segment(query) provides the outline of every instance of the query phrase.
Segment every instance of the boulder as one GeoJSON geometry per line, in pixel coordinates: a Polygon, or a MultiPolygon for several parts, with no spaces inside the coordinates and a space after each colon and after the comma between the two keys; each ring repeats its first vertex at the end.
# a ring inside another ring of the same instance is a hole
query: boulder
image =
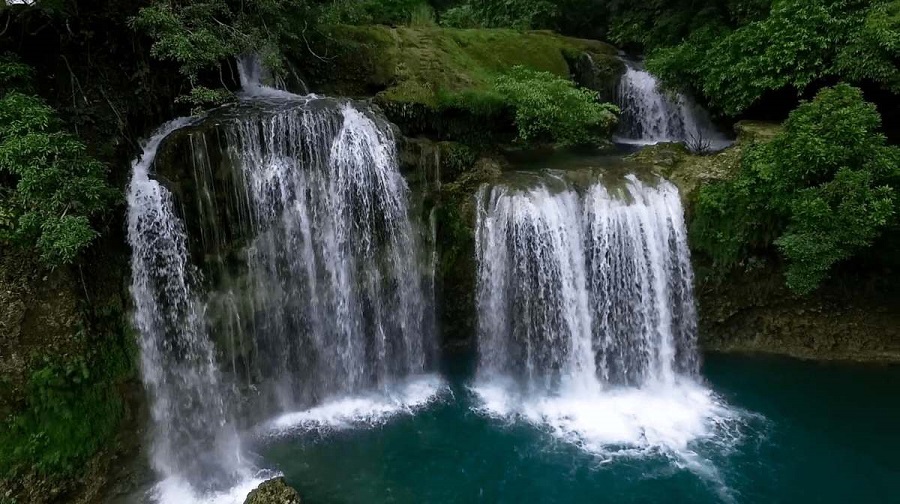
{"type": "Polygon", "coordinates": [[[261,484],[247,496],[243,504],[300,504],[301,500],[296,490],[287,485],[283,477],[278,477],[266,481],[261,484]]]}

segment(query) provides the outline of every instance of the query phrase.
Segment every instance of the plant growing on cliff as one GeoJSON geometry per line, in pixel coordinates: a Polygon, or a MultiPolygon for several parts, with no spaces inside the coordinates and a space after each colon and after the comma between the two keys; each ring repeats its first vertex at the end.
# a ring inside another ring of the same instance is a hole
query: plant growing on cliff
{"type": "Polygon", "coordinates": [[[527,142],[551,141],[571,145],[592,144],[605,138],[616,124],[618,108],[613,105],[600,102],[596,92],[576,87],[571,81],[548,72],[535,71],[521,66],[517,66],[496,79],[494,90],[515,112],[515,121],[520,139],[527,142]]]}
{"type": "Polygon", "coordinates": [[[771,142],[751,147],[743,156],[741,174],[734,180],[706,186],[700,193],[692,231],[697,247],[721,264],[730,265],[741,261],[753,252],[775,247],[787,262],[786,277],[788,286],[797,293],[809,293],[822,283],[836,263],[851,258],[870,245],[897,218],[898,186],[900,182],[900,148],[886,145],[885,137],[879,131],[880,117],[872,104],[866,103],[857,88],[842,84],[821,91],[812,102],[803,104],[791,113],[782,130],[771,142]]]}
{"type": "MultiPolygon", "coordinates": [[[[106,167],[87,153],[86,146],[74,136],[64,131],[55,111],[36,96],[17,90],[8,90],[0,96],[0,176],[5,190],[0,191],[0,240],[36,249],[45,263],[54,266],[70,262],[99,234],[89,221],[108,207],[115,193],[106,181],[106,167]]],[[[30,71],[28,67],[14,61],[0,61],[0,86],[26,89],[30,71]]]]}

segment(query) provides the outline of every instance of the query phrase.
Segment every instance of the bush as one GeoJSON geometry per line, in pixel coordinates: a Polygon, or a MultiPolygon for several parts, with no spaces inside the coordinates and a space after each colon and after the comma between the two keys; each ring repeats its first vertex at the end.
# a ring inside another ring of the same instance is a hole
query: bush
{"type": "Polygon", "coordinates": [[[446,10],[441,16],[441,25],[458,28],[477,28],[475,27],[524,29],[546,28],[552,25],[557,12],[557,6],[552,2],[545,0],[470,0],[466,3],[446,10]]]}
{"type": "Polygon", "coordinates": [[[419,28],[432,27],[436,26],[434,9],[429,5],[425,3],[420,3],[413,8],[409,14],[409,26],[419,28]]]}
{"type": "Polygon", "coordinates": [[[445,27],[466,29],[481,28],[482,24],[481,20],[473,9],[470,4],[465,4],[448,9],[440,15],[440,24],[445,27]]]}
{"type": "MultiPolygon", "coordinates": [[[[414,23],[422,21],[423,9],[431,10],[430,6],[422,0],[339,0],[332,3],[322,11],[319,21],[324,24],[346,24],[355,25],[378,24],[395,26],[409,23],[419,27],[414,23]]],[[[430,16],[433,25],[433,10],[430,16]]]]}
{"type": "MultiPolygon", "coordinates": [[[[72,135],[63,130],[54,110],[35,96],[11,89],[0,97],[0,174],[7,177],[5,190],[0,190],[0,240],[37,250],[46,265],[55,266],[71,262],[99,233],[91,226],[90,219],[104,211],[114,199],[115,193],[106,181],[106,167],[87,153],[85,145],[72,135]]],[[[0,78],[7,82],[26,79],[27,68],[18,63],[0,61],[0,78]]]]}
{"type": "Polygon", "coordinates": [[[791,113],[782,130],[770,143],[755,146],[744,152],[741,174],[734,180],[707,186],[701,190],[691,231],[695,246],[724,266],[739,263],[755,252],[764,251],[774,246],[787,262],[786,279],[790,289],[802,294],[812,291],[826,278],[835,264],[853,257],[871,244],[897,217],[897,194],[900,177],[900,148],[887,146],[885,138],[879,131],[880,118],[874,106],[865,102],[857,88],[842,84],[821,91],[812,102],[803,104],[791,113]]]}
{"type": "Polygon", "coordinates": [[[531,70],[517,65],[508,73],[498,77],[493,90],[515,111],[515,120],[519,138],[525,142],[553,141],[571,145],[595,143],[607,136],[617,122],[617,108],[610,104],[601,103],[596,92],[578,88],[570,81],[550,73],[531,70]]]}
{"type": "Polygon", "coordinates": [[[35,471],[44,476],[63,479],[79,474],[88,460],[114,437],[124,412],[124,402],[118,387],[132,375],[136,349],[123,326],[124,316],[119,309],[107,306],[96,309],[100,316],[88,327],[73,327],[73,339],[87,348],[79,354],[36,357],[27,385],[23,409],[0,420],[0,480],[35,471]]]}

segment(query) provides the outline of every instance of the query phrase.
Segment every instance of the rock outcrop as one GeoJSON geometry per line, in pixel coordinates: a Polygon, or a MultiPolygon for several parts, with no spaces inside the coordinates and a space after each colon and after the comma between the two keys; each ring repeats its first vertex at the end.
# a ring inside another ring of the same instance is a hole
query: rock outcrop
{"type": "Polygon", "coordinates": [[[283,477],[277,477],[264,482],[251,492],[245,500],[243,504],[300,504],[301,500],[296,490],[287,485],[283,477]]]}

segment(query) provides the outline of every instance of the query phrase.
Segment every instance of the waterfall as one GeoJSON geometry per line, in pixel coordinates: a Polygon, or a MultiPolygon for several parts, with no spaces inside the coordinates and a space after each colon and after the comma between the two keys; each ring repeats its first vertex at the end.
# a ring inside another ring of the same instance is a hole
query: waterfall
{"type": "Polygon", "coordinates": [[[628,175],[623,186],[612,192],[597,182],[581,194],[573,188],[552,189],[543,183],[525,190],[499,186],[480,192],[477,237],[480,374],[523,374],[529,388],[541,390],[562,386],[584,387],[599,390],[610,384],[641,385],[649,383],[674,383],[676,370],[690,374],[696,371],[695,333],[696,325],[692,294],[692,277],[681,206],[677,190],[665,180],[654,187],[628,175]]]}
{"type": "Polygon", "coordinates": [[[153,427],[152,457],[155,468],[164,475],[193,474],[206,485],[216,486],[237,476],[243,470],[237,433],[225,400],[222,380],[215,362],[215,351],[207,333],[202,304],[195,291],[196,271],[189,261],[184,225],[177,216],[171,192],[151,177],[149,171],[161,142],[174,131],[188,124],[183,118],[164,125],[146,144],[142,156],[133,164],[133,176],[128,189],[128,236],[132,251],[132,294],[135,306],[134,323],[140,337],[142,379],[150,396],[153,427]]]}
{"type": "Polygon", "coordinates": [[[309,94],[309,90],[304,81],[290,68],[293,86],[289,86],[283,77],[274,75],[272,71],[264,65],[261,56],[255,53],[251,53],[240,56],[236,60],[242,92],[245,97],[257,98],[266,97],[275,97],[288,98],[292,96],[288,88],[296,87],[295,91],[304,95],[309,94]]]}
{"type": "Polygon", "coordinates": [[[399,171],[394,137],[387,122],[355,105],[322,99],[289,99],[276,104],[246,103],[206,119],[170,124],[151,139],[142,157],[136,162],[129,192],[129,238],[132,248],[134,320],[140,334],[143,378],[151,398],[154,424],[153,463],[162,476],[183,478],[198,492],[234,484],[253,471],[240,452],[240,427],[295,408],[311,407],[330,397],[391,386],[392,382],[425,372],[434,356],[431,255],[424,226],[413,223],[409,190],[399,171]]]}
{"type": "Polygon", "coordinates": [[[478,194],[476,231],[478,368],[474,391],[482,398],[482,410],[490,415],[511,416],[550,427],[550,431],[585,448],[612,457],[621,447],[689,453],[688,443],[708,436],[729,413],[700,381],[691,267],[682,208],[677,188],[665,180],[644,181],[633,175],[617,178],[577,172],[550,172],[543,175],[511,174],[524,179],[482,188],[478,194]]]}
{"type": "Polygon", "coordinates": [[[622,111],[616,140],[623,143],[653,144],[663,142],[683,142],[694,148],[702,147],[706,150],[719,150],[730,144],[726,137],[716,130],[706,112],[688,97],[678,93],[666,93],[661,90],[660,82],[637,62],[626,61],[626,71],[621,78],[615,92],[616,102],[622,111]]]}

